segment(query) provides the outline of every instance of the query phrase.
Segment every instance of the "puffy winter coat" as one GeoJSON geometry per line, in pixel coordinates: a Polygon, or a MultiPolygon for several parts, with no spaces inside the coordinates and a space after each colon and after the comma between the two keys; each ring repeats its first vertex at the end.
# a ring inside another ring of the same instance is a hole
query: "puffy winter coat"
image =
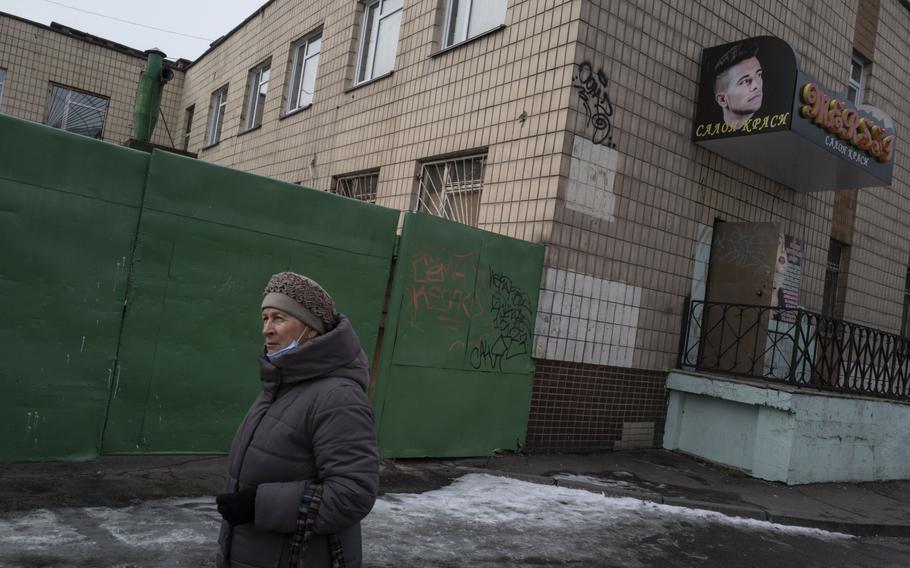
{"type": "Polygon", "coordinates": [[[370,378],[367,360],[351,324],[343,315],[340,320],[334,329],[309,341],[278,358],[274,364],[264,357],[260,359],[262,388],[236,433],[229,454],[227,492],[257,486],[254,522],[233,527],[223,521],[219,538],[218,566],[236,568],[287,567],[290,535],[295,531],[302,495],[308,484],[319,481],[323,486],[322,501],[317,513],[314,534],[303,557],[307,568],[331,567],[329,533],[340,536],[347,568],[361,567],[361,535],[359,522],[372,509],[378,490],[379,459],[372,410],[366,393],[370,378]]]}

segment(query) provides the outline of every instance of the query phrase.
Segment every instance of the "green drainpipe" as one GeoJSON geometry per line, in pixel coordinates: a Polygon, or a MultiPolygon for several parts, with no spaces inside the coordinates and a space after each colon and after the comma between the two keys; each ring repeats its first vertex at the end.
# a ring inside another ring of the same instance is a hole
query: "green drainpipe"
{"type": "Polygon", "coordinates": [[[171,70],[164,67],[163,62],[166,54],[157,49],[152,49],[145,52],[147,56],[147,64],[140,76],[134,108],[133,129],[133,139],[146,142],[150,141],[158,117],[162,92],[164,84],[170,80],[173,75],[171,70]]]}

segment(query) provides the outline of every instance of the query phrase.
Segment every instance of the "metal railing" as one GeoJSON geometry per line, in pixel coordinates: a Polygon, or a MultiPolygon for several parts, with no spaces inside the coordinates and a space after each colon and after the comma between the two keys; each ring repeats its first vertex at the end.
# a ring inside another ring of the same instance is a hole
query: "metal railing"
{"type": "Polygon", "coordinates": [[[680,358],[680,368],[750,377],[793,384],[797,386],[892,398],[910,401],[910,339],[865,326],[828,317],[808,310],[697,301],[692,301],[685,316],[680,358]]]}

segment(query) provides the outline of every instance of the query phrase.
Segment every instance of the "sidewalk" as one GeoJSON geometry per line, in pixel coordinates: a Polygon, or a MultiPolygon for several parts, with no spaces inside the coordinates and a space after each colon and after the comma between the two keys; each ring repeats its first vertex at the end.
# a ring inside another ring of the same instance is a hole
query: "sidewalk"
{"type": "MultiPolygon", "coordinates": [[[[418,493],[446,486],[451,480],[467,473],[482,472],[530,481],[604,493],[611,496],[630,497],[676,506],[712,510],[726,514],[785,524],[807,526],[864,536],[910,536],[910,481],[863,483],[838,483],[791,486],[753,479],[735,471],[705,463],[677,453],[661,450],[638,450],[585,455],[506,455],[487,458],[427,460],[384,460],[381,478],[382,493],[418,493]]],[[[225,478],[225,456],[111,456],[84,463],[29,463],[0,465],[0,512],[41,508],[97,506],[121,507],[142,500],[182,496],[214,495],[222,490],[225,478]]]]}

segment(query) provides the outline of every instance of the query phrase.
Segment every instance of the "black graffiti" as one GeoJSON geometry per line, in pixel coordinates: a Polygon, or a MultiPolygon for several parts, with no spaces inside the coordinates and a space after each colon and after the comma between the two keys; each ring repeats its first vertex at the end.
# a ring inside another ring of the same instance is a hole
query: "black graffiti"
{"type": "Polygon", "coordinates": [[[532,321],[533,310],[528,294],[514,285],[509,277],[502,273],[498,273],[491,268],[489,282],[491,293],[490,312],[496,337],[490,344],[483,338],[473,348],[470,355],[471,366],[476,369],[483,367],[501,370],[503,361],[529,353],[533,334],[532,321]]]}
{"type": "Polygon", "coordinates": [[[601,69],[595,72],[589,62],[574,65],[576,66],[572,79],[572,86],[577,91],[585,109],[588,119],[587,126],[594,128],[594,134],[591,140],[596,144],[603,144],[609,147],[615,147],[612,138],[614,107],[607,92],[608,79],[601,69]]]}

